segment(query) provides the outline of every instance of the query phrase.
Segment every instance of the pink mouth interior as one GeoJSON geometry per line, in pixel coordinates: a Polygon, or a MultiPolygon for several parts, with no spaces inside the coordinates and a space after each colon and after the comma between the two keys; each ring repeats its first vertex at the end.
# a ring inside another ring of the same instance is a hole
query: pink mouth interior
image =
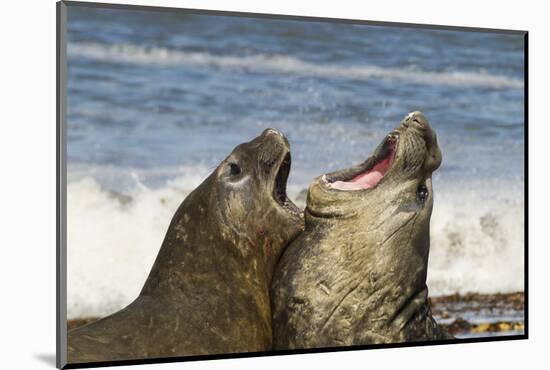
{"type": "Polygon", "coordinates": [[[393,144],[390,148],[390,154],[378,163],[370,170],[355,177],[349,181],[336,181],[332,184],[332,188],[346,191],[368,189],[376,186],[391,167],[394,161],[395,155],[395,147],[393,144]]]}

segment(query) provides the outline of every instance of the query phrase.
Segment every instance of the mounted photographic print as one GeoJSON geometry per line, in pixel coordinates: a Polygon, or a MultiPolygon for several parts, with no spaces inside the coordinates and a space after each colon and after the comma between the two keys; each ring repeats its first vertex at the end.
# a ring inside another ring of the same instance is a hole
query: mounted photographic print
{"type": "Polygon", "coordinates": [[[62,2],[58,4],[58,367],[62,368],[333,351],[527,338],[526,192],[527,170],[527,31],[479,29],[90,3],[62,2]]]}

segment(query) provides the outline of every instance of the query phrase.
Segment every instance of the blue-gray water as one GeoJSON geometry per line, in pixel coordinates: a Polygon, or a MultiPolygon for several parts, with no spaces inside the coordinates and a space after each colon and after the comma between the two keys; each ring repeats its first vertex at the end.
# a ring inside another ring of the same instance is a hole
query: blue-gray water
{"type": "Polygon", "coordinates": [[[293,164],[288,194],[303,206],[303,191],[314,176],[363,161],[383,137],[410,111],[422,110],[436,130],[444,158],[443,165],[434,175],[436,199],[432,221],[432,248],[430,257],[429,286],[433,294],[473,291],[488,292],[523,290],[524,86],[523,39],[522,35],[432,30],[331,23],[79,8],[70,6],[68,16],[69,314],[102,312],[115,309],[131,299],[141,287],[176,206],[238,143],[250,140],[267,127],[279,128],[288,138],[292,148],[293,164]]]}

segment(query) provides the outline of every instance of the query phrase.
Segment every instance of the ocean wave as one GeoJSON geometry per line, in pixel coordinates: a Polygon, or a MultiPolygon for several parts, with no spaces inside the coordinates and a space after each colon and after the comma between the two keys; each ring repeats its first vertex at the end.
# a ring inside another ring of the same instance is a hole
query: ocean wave
{"type": "MultiPolygon", "coordinates": [[[[67,186],[68,228],[68,317],[72,318],[107,315],[127,305],[138,295],[157,254],[172,216],[181,202],[209,173],[209,169],[200,166],[179,168],[179,174],[158,187],[147,186],[136,176],[134,187],[123,193],[107,189],[91,176],[72,177],[67,186]]],[[[488,192],[477,186],[464,188],[482,189],[477,192],[448,188],[439,184],[431,224],[431,248],[428,275],[428,284],[431,295],[474,292],[485,293],[523,291],[524,242],[523,203],[520,192],[506,187],[488,192]]],[[[299,206],[304,207],[306,185],[289,184],[288,194],[299,206]]]]}
{"type": "MultiPolygon", "coordinates": [[[[207,174],[207,169],[201,167],[180,169],[180,176],[166,182],[164,186],[153,188],[146,185],[141,181],[139,174],[129,173],[132,180],[131,190],[123,192],[114,191],[103,187],[96,179],[90,176],[74,176],[67,186],[67,292],[68,318],[103,316],[122,308],[137,297],[157,254],[170,221],[177,208],[186,195],[199,185],[207,174]]],[[[100,172],[109,176],[112,171],[104,169],[100,172]]]]}
{"type": "Polygon", "coordinates": [[[317,64],[286,55],[270,55],[262,54],[242,56],[216,55],[204,52],[189,52],[159,47],[147,47],[131,44],[119,44],[107,45],[98,43],[72,42],[68,44],[68,57],[81,57],[98,61],[129,64],[172,66],[176,67],[187,66],[201,67],[210,66],[223,69],[259,73],[275,73],[328,78],[340,78],[358,80],[378,79],[428,85],[435,85],[469,87],[503,88],[522,89],[524,85],[522,80],[504,76],[462,71],[451,71],[437,72],[406,68],[387,68],[371,65],[364,65],[348,66],[333,64],[317,64]]]}
{"type": "Polygon", "coordinates": [[[503,183],[499,188],[463,183],[465,190],[442,186],[438,187],[431,222],[431,243],[428,276],[428,286],[432,295],[441,295],[476,292],[481,293],[506,293],[524,290],[524,211],[523,192],[510,184],[503,183]],[[474,188],[478,191],[469,190],[474,188]]]}

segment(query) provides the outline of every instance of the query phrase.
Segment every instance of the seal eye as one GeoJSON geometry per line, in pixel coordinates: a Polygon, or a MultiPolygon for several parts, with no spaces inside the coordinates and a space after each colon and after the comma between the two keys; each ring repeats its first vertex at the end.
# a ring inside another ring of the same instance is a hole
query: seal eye
{"type": "Polygon", "coordinates": [[[236,176],[241,174],[241,167],[234,163],[230,163],[230,175],[232,176],[236,176]]]}
{"type": "Polygon", "coordinates": [[[417,193],[417,199],[422,202],[424,202],[428,197],[429,193],[428,189],[425,184],[426,183],[422,183],[418,186],[417,193]]]}

